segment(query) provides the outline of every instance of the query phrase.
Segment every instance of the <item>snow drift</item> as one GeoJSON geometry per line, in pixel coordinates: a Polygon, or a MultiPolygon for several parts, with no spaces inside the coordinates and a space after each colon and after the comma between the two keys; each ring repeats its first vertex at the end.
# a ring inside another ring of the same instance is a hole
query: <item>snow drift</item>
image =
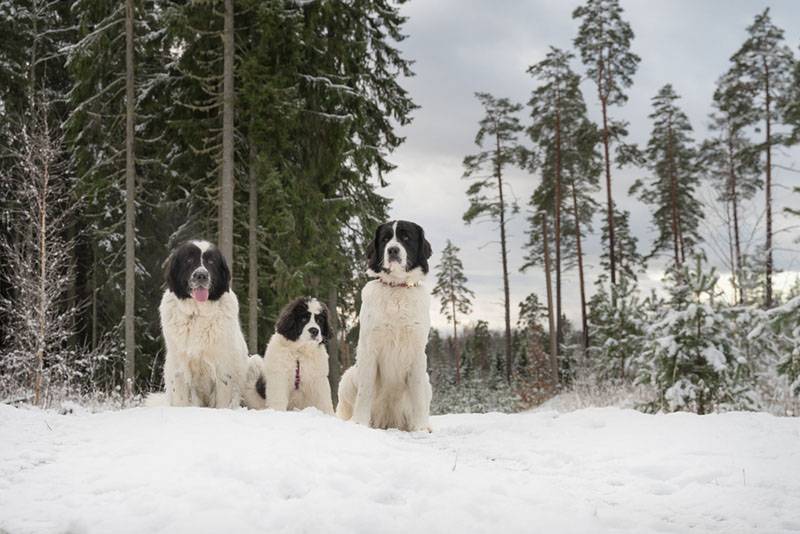
{"type": "Polygon", "coordinates": [[[95,414],[61,415],[0,405],[0,532],[20,533],[263,532],[638,532],[779,532],[800,530],[800,420],[755,413],[647,415],[617,408],[585,409],[566,414],[549,411],[518,414],[452,415],[433,417],[434,434],[371,430],[311,411],[287,413],[178,408],[141,408],[95,414]]]}

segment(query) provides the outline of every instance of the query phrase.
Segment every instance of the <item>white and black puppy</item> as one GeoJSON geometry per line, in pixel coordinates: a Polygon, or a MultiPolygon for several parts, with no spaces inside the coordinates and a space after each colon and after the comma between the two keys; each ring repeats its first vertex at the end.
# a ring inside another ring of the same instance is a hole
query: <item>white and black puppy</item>
{"type": "Polygon", "coordinates": [[[159,308],[162,331],[166,346],[164,377],[167,403],[172,406],[196,406],[226,408],[239,408],[247,365],[248,351],[240,326],[238,301],[230,286],[230,272],[225,259],[217,247],[206,241],[187,241],[173,250],[165,265],[166,288],[159,308]]]}
{"type": "MultiPolygon", "coordinates": [[[[263,359],[253,355],[248,373],[248,384],[253,384],[257,395],[255,407],[279,410],[301,410],[312,406],[327,414],[334,414],[329,379],[329,358],[325,344],[330,335],[327,307],[315,298],[297,298],[284,307],[275,326],[276,332],[270,337],[263,359]]],[[[248,405],[254,404],[249,400],[248,405]]]]}
{"type": "Polygon", "coordinates": [[[346,371],[339,384],[337,414],[341,418],[377,428],[396,428],[409,431],[429,430],[429,410],[432,392],[426,366],[427,360],[425,352],[430,326],[430,293],[420,284],[428,271],[428,260],[431,255],[431,248],[421,227],[415,223],[404,221],[393,221],[379,226],[368,250],[368,275],[377,278],[366,284],[362,291],[362,303],[359,316],[360,326],[355,365],[346,371]]]}

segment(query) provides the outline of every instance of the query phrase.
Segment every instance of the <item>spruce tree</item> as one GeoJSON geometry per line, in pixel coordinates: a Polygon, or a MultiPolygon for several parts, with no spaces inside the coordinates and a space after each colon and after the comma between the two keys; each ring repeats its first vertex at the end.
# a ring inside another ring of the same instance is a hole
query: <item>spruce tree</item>
{"type": "Polygon", "coordinates": [[[504,190],[504,169],[509,165],[520,165],[523,155],[523,148],[517,143],[517,135],[523,129],[516,115],[521,109],[521,105],[512,103],[506,98],[497,98],[487,93],[475,93],[484,108],[485,114],[475,138],[475,144],[482,148],[486,144],[487,148],[474,155],[467,156],[464,160],[464,177],[473,180],[467,192],[470,204],[462,219],[469,224],[482,217],[498,224],[500,236],[503,283],[504,288],[506,379],[510,384],[513,362],[510,310],[510,295],[508,269],[507,220],[509,213],[516,211],[516,206],[505,197],[509,193],[504,190]]]}
{"type": "Polygon", "coordinates": [[[474,293],[466,287],[467,278],[464,274],[462,261],[458,256],[460,249],[454,245],[448,239],[445,247],[442,252],[440,262],[437,266],[437,282],[433,289],[432,294],[440,299],[441,306],[440,311],[453,325],[453,350],[456,372],[456,384],[460,384],[461,352],[458,342],[458,313],[463,315],[471,313],[471,299],[474,298],[474,293]]]}
{"type": "Polygon", "coordinates": [[[653,207],[653,222],[658,232],[650,257],[666,250],[671,250],[674,264],[677,268],[684,262],[687,254],[691,252],[699,241],[699,221],[703,217],[702,206],[696,198],[696,190],[699,186],[695,151],[691,136],[692,128],[685,114],[675,103],[680,98],[674,91],[671,85],[667,83],[652,100],[654,110],[649,116],[654,122],[647,148],[648,168],[653,175],[647,181],[637,180],[630,190],[630,194],[637,194],[644,203],[653,207]]]}
{"type": "Polygon", "coordinates": [[[673,411],[682,410],[703,414],[721,410],[756,408],[755,382],[740,348],[733,343],[729,333],[736,327],[735,322],[719,303],[717,286],[718,278],[715,269],[705,270],[703,257],[696,255],[691,265],[674,266],[667,274],[666,283],[669,296],[668,305],[660,307],[660,314],[648,321],[639,363],[641,367],[639,381],[656,387],[657,396],[648,407],[654,410],[673,411]]]}
{"type": "Polygon", "coordinates": [[[622,272],[617,284],[606,289],[603,279],[598,280],[598,290],[590,300],[590,318],[593,334],[593,342],[589,352],[593,368],[600,379],[623,382],[636,378],[635,357],[642,349],[642,341],[647,320],[644,303],[639,295],[635,280],[622,272]]]}
{"type": "Polygon", "coordinates": [[[732,66],[728,74],[737,81],[737,85],[747,99],[748,124],[763,127],[764,172],[766,236],[765,241],[765,307],[771,307],[773,302],[773,259],[772,166],[773,147],[787,142],[787,137],[778,131],[778,126],[785,122],[785,108],[791,97],[794,58],[791,50],[784,42],[784,31],[772,23],[768,8],[755,17],[754,23],[747,28],[748,37],[739,49],[731,58],[732,66]]]}
{"type": "MultiPolygon", "coordinates": [[[[617,0],[588,0],[585,4],[575,9],[572,17],[581,21],[574,43],[587,70],[588,77],[595,83],[602,112],[602,139],[604,150],[605,176],[606,180],[608,242],[611,283],[616,285],[617,271],[615,248],[614,206],[612,188],[610,146],[613,136],[618,143],[625,131],[622,124],[615,125],[608,118],[608,106],[623,105],[627,100],[624,90],[631,86],[640,58],[630,50],[634,34],[628,22],[622,19],[623,10],[617,0]]],[[[617,163],[624,161],[623,145],[618,145],[617,163]]]]}
{"type": "MultiPolygon", "coordinates": [[[[599,188],[597,182],[601,169],[598,154],[595,149],[599,139],[596,130],[586,117],[586,108],[580,88],[580,77],[569,67],[573,55],[552,47],[544,60],[530,67],[527,71],[538,81],[530,101],[532,125],[526,130],[535,146],[536,157],[530,158],[532,170],[539,170],[543,180],[532,196],[532,206],[534,214],[549,213],[553,222],[555,258],[556,317],[562,317],[562,272],[576,263],[579,269],[579,284],[581,295],[584,336],[589,336],[585,314],[585,290],[581,241],[584,232],[591,229],[591,220],[596,205],[591,195],[599,188]]],[[[529,218],[531,226],[524,270],[542,262],[542,241],[545,237],[540,230],[541,222],[537,216],[529,218]]],[[[557,336],[560,343],[564,341],[560,318],[557,323],[557,336]]]]}

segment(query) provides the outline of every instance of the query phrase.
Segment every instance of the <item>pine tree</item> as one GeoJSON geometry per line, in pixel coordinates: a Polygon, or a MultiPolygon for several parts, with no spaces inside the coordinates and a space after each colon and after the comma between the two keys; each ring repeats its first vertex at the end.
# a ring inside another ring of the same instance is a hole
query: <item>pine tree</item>
{"type": "Polygon", "coordinates": [[[135,238],[135,213],[136,191],[135,162],[135,91],[134,64],[134,0],[126,0],[125,9],[125,26],[126,42],[125,63],[126,67],[125,82],[125,115],[126,119],[125,134],[125,150],[126,154],[125,173],[125,294],[124,310],[126,356],[124,370],[124,378],[127,396],[130,397],[133,391],[135,376],[135,238]]]}
{"type": "Polygon", "coordinates": [[[597,283],[598,290],[590,301],[590,316],[591,326],[594,333],[592,345],[589,352],[593,366],[598,376],[603,379],[622,382],[633,379],[637,373],[635,356],[642,350],[644,330],[647,322],[644,302],[640,298],[635,280],[621,272],[617,285],[613,285],[607,291],[602,278],[597,283]]]}
{"type": "Polygon", "coordinates": [[[512,103],[506,98],[498,99],[487,93],[475,93],[483,106],[486,114],[482,121],[474,142],[481,148],[486,141],[490,147],[476,154],[464,158],[464,177],[474,180],[467,191],[470,204],[462,219],[468,224],[482,217],[498,223],[499,228],[504,291],[505,327],[506,380],[510,383],[513,358],[511,332],[507,239],[507,213],[516,211],[516,206],[506,200],[503,179],[504,168],[508,165],[519,165],[522,159],[523,150],[517,141],[517,134],[523,130],[516,115],[521,109],[521,105],[512,103]]]}
{"type": "Polygon", "coordinates": [[[770,326],[774,334],[773,343],[767,348],[779,358],[778,371],[788,379],[791,391],[795,396],[800,397],[800,296],[796,296],[778,308],[769,311],[770,326]]]}
{"type": "MultiPolygon", "coordinates": [[[[800,58],[795,63],[793,79],[793,89],[785,105],[785,115],[788,121],[793,127],[792,135],[790,142],[794,144],[800,143],[800,58]]],[[[800,192],[800,188],[796,188],[796,191],[800,192]]]]}
{"type": "Polygon", "coordinates": [[[471,299],[474,298],[474,293],[466,287],[467,279],[463,272],[463,265],[458,255],[460,249],[452,244],[449,238],[442,252],[440,262],[437,266],[437,282],[433,289],[432,294],[440,299],[441,305],[440,311],[453,325],[453,350],[456,372],[456,384],[460,384],[461,350],[458,344],[458,313],[463,315],[471,313],[471,299]]]}
{"type": "Polygon", "coordinates": [[[731,58],[732,66],[728,75],[737,81],[737,85],[747,98],[748,124],[754,125],[763,124],[764,139],[763,144],[764,157],[766,206],[765,210],[766,228],[765,251],[766,255],[765,306],[770,308],[773,303],[773,266],[772,159],[773,147],[786,142],[787,138],[775,130],[785,119],[783,112],[789,100],[792,87],[792,71],[794,67],[794,58],[790,48],[784,44],[784,31],[773,24],[767,7],[761,14],[756,16],[754,22],[747,29],[748,37],[737,52],[731,58]]]}
{"type": "Polygon", "coordinates": [[[519,347],[515,373],[516,377],[516,387],[525,405],[533,405],[541,401],[547,393],[553,391],[552,368],[550,357],[543,346],[548,338],[541,323],[548,309],[540,303],[538,297],[535,293],[530,293],[519,305],[517,326],[519,342],[519,347]]]}
{"type": "MultiPolygon", "coordinates": [[[[522,270],[542,263],[542,241],[545,237],[540,230],[541,223],[539,214],[549,212],[554,228],[556,295],[556,317],[562,316],[562,272],[578,263],[584,336],[589,336],[585,319],[585,290],[581,241],[584,232],[591,229],[591,220],[596,205],[591,195],[598,189],[597,179],[601,171],[598,154],[595,149],[599,139],[595,127],[586,118],[586,108],[580,88],[580,77],[570,69],[571,54],[552,47],[544,60],[527,69],[538,82],[530,101],[532,123],[527,131],[535,146],[536,158],[530,158],[532,170],[539,170],[543,181],[533,194],[531,206],[535,215],[529,218],[530,225],[528,251],[522,270]]],[[[556,331],[559,343],[563,342],[562,324],[559,318],[556,331]]]]}
{"type": "MultiPolygon", "coordinates": [[[[596,84],[603,117],[602,136],[604,155],[607,198],[607,220],[611,283],[616,285],[617,273],[615,248],[614,205],[612,196],[611,163],[609,150],[612,136],[619,142],[625,129],[622,124],[613,125],[608,119],[608,105],[623,105],[627,100],[624,90],[632,85],[632,78],[637,69],[640,58],[629,50],[634,34],[629,24],[621,18],[623,11],[618,0],[588,0],[585,4],[575,9],[572,15],[574,19],[580,19],[581,23],[574,43],[587,70],[588,77],[596,84]]],[[[618,164],[624,161],[624,146],[620,145],[617,156],[618,164]]]]}
{"type": "Polygon", "coordinates": [[[232,277],[234,273],[234,244],[233,219],[235,182],[234,177],[234,109],[235,104],[234,79],[235,44],[234,39],[234,0],[224,0],[224,19],[222,35],[223,54],[222,75],[223,86],[222,93],[222,158],[220,188],[219,215],[219,232],[218,245],[222,253],[229,262],[232,277]]]}
{"type": "Polygon", "coordinates": [[[705,271],[702,256],[694,257],[693,265],[674,266],[668,273],[666,281],[669,298],[668,306],[661,306],[659,316],[654,318],[646,330],[641,359],[640,382],[655,386],[658,396],[650,405],[651,409],[669,411],[684,410],[704,414],[719,410],[756,408],[757,399],[754,389],[754,381],[740,348],[733,343],[729,333],[736,326],[718,302],[716,286],[719,278],[715,270],[705,271]]]}
{"type": "Polygon", "coordinates": [[[731,215],[729,219],[730,232],[733,236],[731,266],[733,286],[739,302],[744,304],[746,295],[742,288],[742,253],[740,214],[742,202],[751,199],[759,189],[763,187],[763,182],[760,178],[760,168],[758,150],[747,137],[744,131],[748,121],[749,105],[738,80],[727,74],[719,79],[714,97],[710,128],[716,135],[703,143],[701,150],[701,159],[705,173],[709,176],[718,194],[717,199],[728,207],[731,215]]]}
{"type": "MultiPolygon", "coordinates": [[[[644,268],[644,260],[637,248],[638,239],[631,233],[629,220],[631,213],[627,210],[614,209],[614,221],[616,247],[614,251],[616,259],[617,269],[620,277],[627,277],[635,281],[639,272],[644,268]]],[[[604,246],[600,258],[600,265],[604,272],[609,272],[610,264],[609,249],[604,246]]],[[[604,222],[601,228],[603,243],[608,238],[608,225],[604,222]]],[[[607,280],[607,275],[602,275],[600,279],[607,280]]]]}
{"type": "Polygon", "coordinates": [[[699,184],[696,166],[696,154],[691,137],[692,129],[687,117],[675,104],[679,97],[670,85],[666,84],[653,99],[654,111],[649,116],[653,121],[653,127],[647,149],[648,167],[653,174],[646,185],[642,180],[636,180],[629,193],[637,194],[644,203],[654,207],[653,221],[658,233],[650,256],[672,248],[674,266],[679,267],[685,260],[686,254],[691,252],[700,239],[698,229],[703,213],[695,192],[699,184]]]}

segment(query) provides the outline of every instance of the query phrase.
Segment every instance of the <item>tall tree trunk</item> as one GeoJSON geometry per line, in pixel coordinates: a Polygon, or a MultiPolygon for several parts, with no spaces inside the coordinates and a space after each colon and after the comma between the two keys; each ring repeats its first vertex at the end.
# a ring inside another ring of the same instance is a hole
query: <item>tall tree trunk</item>
{"type": "Polygon", "coordinates": [[[249,256],[248,275],[248,327],[249,353],[254,354],[259,353],[258,344],[258,223],[258,179],[256,168],[257,151],[251,139],[249,153],[249,219],[248,252],[249,256]]]}
{"type": "Polygon", "coordinates": [[[681,253],[680,234],[678,218],[678,210],[677,206],[678,200],[678,188],[676,172],[674,160],[672,133],[671,126],[668,126],[667,152],[670,186],[670,201],[671,227],[673,243],[675,267],[680,267],[681,263],[681,253]]]}
{"type": "Polygon", "coordinates": [[[451,298],[452,311],[453,317],[453,343],[455,364],[456,376],[456,384],[459,385],[461,381],[461,374],[460,370],[461,362],[461,358],[460,349],[458,344],[456,310],[455,299],[451,298]]]}
{"type": "Polygon", "coordinates": [[[328,317],[331,334],[331,338],[328,342],[328,348],[330,368],[329,369],[329,380],[334,404],[338,404],[338,385],[341,374],[341,368],[339,358],[340,347],[339,344],[339,327],[338,304],[338,287],[330,287],[328,294],[328,302],[327,302],[329,317],[328,317]]]}
{"type": "Polygon", "coordinates": [[[740,304],[744,304],[745,298],[744,289],[742,283],[742,260],[738,214],[738,197],[737,178],[734,165],[734,152],[732,134],[729,126],[728,142],[728,146],[730,167],[729,172],[731,202],[732,208],[735,257],[735,276],[739,290],[738,301],[740,304]]]}
{"type": "Polygon", "coordinates": [[[573,207],[576,229],[576,247],[578,263],[580,295],[581,301],[581,311],[583,335],[583,353],[585,358],[587,353],[587,349],[589,345],[589,333],[587,315],[587,308],[585,286],[584,266],[583,262],[581,236],[579,210],[576,191],[575,180],[572,180],[572,193],[573,207]]]}
{"type": "Polygon", "coordinates": [[[134,45],[134,0],[126,0],[126,17],[125,21],[126,33],[126,163],[125,258],[125,296],[124,300],[125,318],[125,349],[126,353],[124,369],[125,392],[128,397],[133,393],[135,377],[135,223],[135,199],[136,195],[134,139],[135,131],[134,45]]]}
{"type": "MultiPolygon", "coordinates": [[[[42,402],[42,390],[46,339],[47,331],[46,316],[48,304],[47,291],[47,273],[48,257],[47,242],[48,222],[47,213],[49,197],[49,157],[44,157],[43,162],[41,181],[38,185],[40,189],[38,202],[39,214],[38,224],[39,228],[39,272],[38,333],[34,387],[34,404],[40,406],[42,402]]],[[[47,121],[46,112],[44,110],[45,132],[49,141],[49,132],[47,128],[47,121]]],[[[46,149],[43,146],[40,150],[46,149]]]]}
{"type": "Polygon", "coordinates": [[[731,283],[734,293],[734,301],[739,302],[740,291],[738,286],[737,277],[738,270],[735,255],[735,248],[733,234],[732,202],[725,202],[726,218],[726,228],[728,236],[729,260],[731,268],[731,283]]]}
{"type": "Polygon", "coordinates": [[[542,221],[544,264],[546,283],[547,306],[548,312],[549,329],[551,376],[552,385],[554,390],[558,387],[559,383],[558,358],[557,347],[557,338],[553,305],[553,301],[550,258],[548,241],[549,239],[546,211],[542,211],[542,221]]]}
{"type": "Polygon", "coordinates": [[[234,77],[233,73],[234,61],[234,11],[233,0],[224,0],[224,29],[222,37],[223,43],[223,120],[222,143],[222,168],[220,193],[219,242],[220,250],[230,265],[231,277],[234,273],[233,250],[233,213],[234,191],[234,77]]]}
{"type": "Polygon", "coordinates": [[[765,96],[766,118],[766,178],[765,182],[766,214],[766,278],[765,304],[768,309],[772,306],[773,296],[773,286],[772,282],[773,268],[772,233],[772,207],[771,138],[771,106],[770,83],[770,74],[769,67],[764,59],[765,77],[765,96]]]}
{"type": "Polygon", "coordinates": [[[510,384],[511,380],[513,361],[513,354],[511,344],[510,298],[508,267],[506,230],[505,221],[505,208],[503,188],[502,173],[500,162],[500,143],[499,136],[496,136],[497,158],[496,179],[497,177],[500,208],[500,220],[501,246],[503,277],[504,291],[505,321],[505,341],[506,363],[506,381],[510,384]]]}
{"type": "Polygon", "coordinates": [[[607,214],[608,240],[610,264],[610,277],[612,285],[616,285],[616,266],[615,243],[614,211],[611,184],[610,156],[609,151],[609,132],[607,114],[607,100],[601,97],[601,103],[603,123],[603,133],[604,155],[607,196],[607,214]]]}
{"type": "Polygon", "coordinates": [[[554,224],[555,238],[555,257],[556,263],[555,267],[556,275],[556,322],[557,338],[558,344],[557,349],[560,353],[560,347],[563,342],[562,309],[562,295],[561,240],[561,211],[562,197],[561,184],[562,180],[561,157],[561,138],[560,99],[557,95],[556,104],[555,160],[555,201],[554,212],[555,220],[554,224]]]}

